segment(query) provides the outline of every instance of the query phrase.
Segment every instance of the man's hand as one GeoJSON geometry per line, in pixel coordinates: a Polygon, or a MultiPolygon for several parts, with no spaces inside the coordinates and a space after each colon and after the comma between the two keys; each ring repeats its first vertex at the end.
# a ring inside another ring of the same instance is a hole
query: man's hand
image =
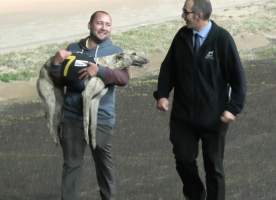
{"type": "Polygon", "coordinates": [[[169,100],[166,98],[160,98],[157,102],[157,109],[161,111],[168,111],[169,107],[169,100]]]}
{"type": "Polygon", "coordinates": [[[227,123],[229,123],[235,121],[236,117],[230,112],[226,110],[226,111],[223,112],[220,118],[222,122],[227,123]]]}
{"type": "Polygon", "coordinates": [[[97,64],[89,62],[87,67],[80,70],[79,71],[78,73],[80,74],[78,78],[81,79],[87,79],[85,78],[96,76],[98,71],[98,67],[97,64]]]}
{"type": "Polygon", "coordinates": [[[72,54],[72,52],[62,49],[63,50],[60,50],[57,52],[56,53],[54,57],[53,56],[52,64],[57,65],[61,64],[66,58],[72,54]]]}

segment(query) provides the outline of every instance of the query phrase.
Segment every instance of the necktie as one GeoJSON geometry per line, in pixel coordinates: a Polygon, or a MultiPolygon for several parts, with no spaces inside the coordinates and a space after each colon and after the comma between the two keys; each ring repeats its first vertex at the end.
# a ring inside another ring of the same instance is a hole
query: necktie
{"type": "Polygon", "coordinates": [[[200,35],[197,33],[195,33],[194,36],[194,52],[197,53],[200,47],[200,35]]]}

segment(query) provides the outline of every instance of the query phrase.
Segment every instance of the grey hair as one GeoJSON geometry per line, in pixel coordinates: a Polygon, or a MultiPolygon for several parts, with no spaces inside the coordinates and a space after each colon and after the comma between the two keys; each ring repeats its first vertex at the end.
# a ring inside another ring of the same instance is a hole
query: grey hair
{"type": "Polygon", "coordinates": [[[212,6],[210,0],[193,0],[193,6],[192,10],[193,12],[198,14],[201,13],[203,14],[202,17],[204,20],[208,20],[210,18],[212,11],[212,6]]]}

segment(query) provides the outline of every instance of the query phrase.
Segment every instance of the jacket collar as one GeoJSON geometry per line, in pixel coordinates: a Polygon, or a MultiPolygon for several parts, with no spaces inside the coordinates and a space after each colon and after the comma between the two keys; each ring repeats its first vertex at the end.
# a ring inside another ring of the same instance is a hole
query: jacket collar
{"type": "MultiPolygon", "coordinates": [[[[188,26],[185,26],[180,29],[180,37],[185,40],[185,41],[188,45],[188,46],[192,53],[193,51],[193,30],[189,28],[186,27],[188,26]]],[[[206,48],[206,46],[210,40],[210,38],[214,38],[213,37],[216,33],[218,29],[218,27],[215,22],[211,20],[212,25],[208,35],[201,47],[200,50],[206,48]]]]}
{"type": "Polygon", "coordinates": [[[185,26],[181,28],[180,33],[180,37],[185,40],[186,44],[187,43],[190,50],[193,51],[193,43],[192,36],[193,38],[193,33],[192,29],[188,28],[186,27],[188,26],[185,26]]]}
{"type": "MultiPolygon", "coordinates": [[[[88,51],[92,49],[87,48],[86,43],[89,38],[89,36],[85,38],[84,38],[79,41],[79,46],[80,44],[81,49],[88,51]]],[[[112,45],[112,41],[108,38],[106,39],[100,43],[98,44],[99,48],[100,49],[105,47],[108,46],[112,45]]]]}

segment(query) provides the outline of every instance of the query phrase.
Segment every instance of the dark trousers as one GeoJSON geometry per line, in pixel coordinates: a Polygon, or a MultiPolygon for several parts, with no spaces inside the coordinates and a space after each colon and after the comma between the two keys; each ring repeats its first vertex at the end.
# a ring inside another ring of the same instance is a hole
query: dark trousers
{"type": "Polygon", "coordinates": [[[217,130],[210,130],[178,121],[171,120],[170,125],[170,139],[173,145],[173,152],[175,156],[176,165],[176,169],[183,183],[183,193],[187,200],[225,200],[225,183],[223,163],[225,140],[225,136],[228,128],[228,124],[221,123],[217,130]],[[200,139],[202,143],[202,149],[206,179],[206,185],[202,182],[199,176],[196,159],[197,159],[199,150],[199,143],[200,139]]]}
{"type": "MultiPolygon", "coordinates": [[[[78,200],[80,191],[79,192],[81,170],[82,168],[86,145],[82,123],[75,121],[65,122],[62,126],[62,130],[60,136],[61,146],[62,146],[64,162],[63,167],[62,181],[61,192],[62,200],[78,200]]],[[[112,128],[106,126],[98,125],[96,133],[96,137],[97,143],[96,149],[93,149],[91,145],[89,145],[91,150],[95,165],[97,179],[100,190],[101,200],[109,200],[114,199],[115,188],[114,171],[113,164],[111,154],[111,134],[112,128]]]]}

